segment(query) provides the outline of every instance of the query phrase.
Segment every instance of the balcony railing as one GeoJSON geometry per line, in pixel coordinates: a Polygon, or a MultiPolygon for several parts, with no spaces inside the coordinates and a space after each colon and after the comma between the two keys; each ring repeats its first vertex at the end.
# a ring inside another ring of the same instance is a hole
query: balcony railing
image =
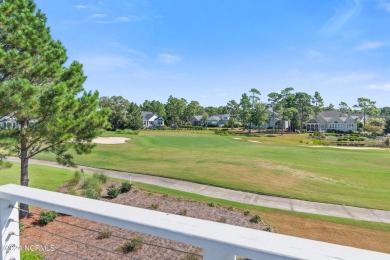
{"type": "Polygon", "coordinates": [[[9,184],[0,187],[0,222],[1,236],[0,245],[2,249],[0,256],[0,260],[20,259],[19,245],[18,203],[23,203],[90,220],[151,235],[197,246],[203,249],[203,260],[232,260],[239,256],[252,259],[362,259],[390,260],[390,255],[382,253],[294,237],[204,220],[111,203],[32,188],[9,184]],[[6,249],[11,247],[17,250],[6,249]]]}

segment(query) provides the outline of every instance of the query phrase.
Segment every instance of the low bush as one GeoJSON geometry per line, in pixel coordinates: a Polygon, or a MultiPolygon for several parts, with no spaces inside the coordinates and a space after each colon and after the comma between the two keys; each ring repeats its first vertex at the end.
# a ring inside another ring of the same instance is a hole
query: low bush
{"type": "Polygon", "coordinates": [[[95,189],[91,188],[88,188],[85,192],[85,194],[84,192],[85,197],[92,199],[100,199],[100,196],[101,198],[99,191],[98,193],[95,189]]]}
{"type": "Polygon", "coordinates": [[[214,202],[210,202],[206,204],[211,207],[215,207],[215,203],[214,202]]]}
{"type": "Polygon", "coordinates": [[[258,215],[253,216],[250,220],[250,222],[255,223],[259,223],[261,221],[261,217],[258,215]]]}
{"type": "Polygon", "coordinates": [[[20,253],[20,259],[27,260],[42,260],[44,259],[43,255],[39,252],[32,250],[21,250],[20,253]]]}
{"type": "Polygon", "coordinates": [[[39,213],[39,215],[38,222],[42,225],[47,225],[49,223],[54,221],[57,216],[57,213],[53,211],[43,211],[39,213]]]}
{"type": "Polygon", "coordinates": [[[120,193],[125,193],[130,191],[132,187],[132,184],[128,181],[124,181],[126,182],[122,182],[120,191],[122,192],[120,193]]]}
{"type": "Polygon", "coordinates": [[[101,231],[98,237],[96,238],[101,239],[105,239],[111,237],[112,233],[109,229],[104,229],[106,230],[101,231]]]}
{"type": "Polygon", "coordinates": [[[110,187],[107,191],[107,195],[110,199],[114,199],[114,198],[118,197],[118,196],[120,193],[120,189],[114,187],[110,187]]]}
{"type": "Polygon", "coordinates": [[[97,173],[99,174],[94,174],[93,177],[94,178],[98,180],[102,183],[105,184],[107,182],[108,178],[105,174],[101,173],[97,173]]]}
{"type": "Polygon", "coordinates": [[[74,186],[76,186],[80,181],[81,177],[81,173],[78,171],[77,170],[74,174],[74,175],[70,181],[69,180],[69,185],[74,186]]]}
{"type": "Polygon", "coordinates": [[[246,216],[250,215],[250,211],[244,211],[244,215],[246,216]]]}
{"type": "Polygon", "coordinates": [[[155,203],[151,204],[152,205],[148,208],[153,209],[155,210],[159,208],[159,204],[158,203],[155,203]]]}
{"type": "Polygon", "coordinates": [[[117,249],[124,254],[126,254],[130,252],[134,252],[142,248],[142,242],[143,242],[141,237],[139,236],[137,236],[127,241],[121,246],[117,249]]]}
{"type": "Polygon", "coordinates": [[[139,133],[139,131],[132,130],[128,129],[118,129],[115,131],[117,134],[132,135],[138,135],[139,133]]]}

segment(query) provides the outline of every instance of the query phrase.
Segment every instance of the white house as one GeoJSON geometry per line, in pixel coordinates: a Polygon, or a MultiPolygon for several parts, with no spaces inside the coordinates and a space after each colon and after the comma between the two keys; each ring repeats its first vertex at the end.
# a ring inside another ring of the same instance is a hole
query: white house
{"type": "Polygon", "coordinates": [[[0,119],[0,128],[16,128],[20,126],[17,123],[17,119],[12,115],[8,115],[1,118],[0,119]]]}
{"type": "Polygon", "coordinates": [[[359,120],[360,122],[360,117],[357,115],[350,115],[336,111],[324,111],[309,119],[306,123],[306,129],[309,131],[313,131],[326,132],[330,130],[334,130],[346,132],[351,131],[357,131],[357,125],[359,120]]]}
{"type": "Polygon", "coordinates": [[[154,112],[145,111],[141,111],[141,113],[143,120],[143,127],[146,128],[152,128],[164,126],[164,119],[156,114],[152,113],[154,112]]]}

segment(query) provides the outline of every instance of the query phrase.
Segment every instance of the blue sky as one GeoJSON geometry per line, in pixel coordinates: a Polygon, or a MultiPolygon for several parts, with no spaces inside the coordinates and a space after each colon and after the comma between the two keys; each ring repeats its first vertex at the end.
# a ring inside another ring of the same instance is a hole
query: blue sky
{"type": "Polygon", "coordinates": [[[211,105],[215,106],[224,105],[231,99],[239,100],[242,94],[252,88],[260,89],[264,101],[268,93],[290,87],[311,94],[318,90],[327,104],[332,103],[337,106],[340,101],[345,101],[351,106],[356,103],[357,98],[363,96],[376,101],[378,106],[390,106],[390,0],[195,0],[102,0],[75,0],[59,1],[36,0],[39,8],[46,14],[54,38],[62,41],[68,51],[69,61],[76,60],[81,62],[88,77],[85,88],[89,90],[98,90],[101,96],[121,95],[133,102],[141,103],[145,100],[159,100],[165,103],[169,95],[198,101],[205,106],[211,105]]]}

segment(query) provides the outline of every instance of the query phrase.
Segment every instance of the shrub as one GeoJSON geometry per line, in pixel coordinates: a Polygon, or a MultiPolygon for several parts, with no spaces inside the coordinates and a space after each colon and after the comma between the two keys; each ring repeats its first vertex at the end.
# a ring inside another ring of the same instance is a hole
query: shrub
{"type": "Polygon", "coordinates": [[[136,131],[128,129],[120,130],[122,129],[117,129],[115,132],[118,134],[133,135],[138,135],[139,133],[139,131],[136,131]]]}
{"type": "Polygon", "coordinates": [[[88,179],[87,179],[82,186],[83,189],[87,190],[91,189],[96,191],[99,195],[102,193],[103,189],[101,181],[96,177],[88,179]]]}
{"type": "Polygon", "coordinates": [[[85,192],[85,197],[92,199],[100,199],[100,193],[98,193],[95,189],[91,188],[88,188],[85,192]]]}
{"type": "Polygon", "coordinates": [[[142,248],[142,242],[143,242],[141,237],[139,236],[137,236],[125,242],[123,245],[118,248],[118,250],[124,254],[126,254],[130,252],[136,251],[142,248]]]}
{"type": "Polygon", "coordinates": [[[250,220],[250,222],[255,223],[259,223],[260,220],[261,222],[261,217],[258,215],[253,216],[250,220]]]}
{"type": "Polygon", "coordinates": [[[105,184],[107,182],[108,178],[105,174],[101,173],[97,174],[94,174],[93,177],[94,178],[98,180],[102,183],[105,184]]]}
{"type": "Polygon", "coordinates": [[[39,213],[39,217],[38,222],[43,225],[47,225],[49,223],[54,221],[57,216],[57,213],[53,211],[43,211],[39,213]]]}
{"type": "Polygon", "coordinates": [[[210,202],[206,204],[211,207],[215,207],[215,203],[214,202],[210,202]]]}
{"type": "Polygon", "coordinates": [[[120,188],[121,193],[125,193],[130,191],[132,187],[132,184],[128,181],[124,181],[126,182],[122,182],[121,189],[120,188]]]}
{"type": "Polygon", "coordinates": [[[104,239],[109,238],[112,234],[112,232],[108,229],[106,229],[102,231],[97,238],[100,239],[104,239]]]}
{"type": "Polygon", "coordinates": [[[246,216],[250,215],[250,211],[244,211],[244,215],[246,216]]]}
{"type": "Polygon", "coordinates": [[[0,169],[5,169],[10,168],[12,167],[12,163],[8,161],[2,160],[0,160],[0,169]]]}
{"type": "Polygon", "coordinates": [[[148,208],[153,209],[155,210],[159,208],[159,204],[157,203],[155,204],[150,204],[152,205],[148,208]]]}
{"type": "Polygon", "coordinates": [[[112,188],[109,188],[107,192],[107,196],[111,199],[113,199],[117,197],[120,193],[120,190],[114,187],[110,187],[112,188]]]}
{"type": "Polygon", "coordinates": [[[186,209],[184,209],[180,211],[179,214],[180,215],[186,216],[188,212],[188,210],[186,209]]]}
{"type": "Polygon", "coordinates": [[[43,260],[44,258],[41,253],[33,250],[21,250],[20,253],[20,259],[27,260],[43,260]]]}
{"type": "Polygon", "coordinates": [[[78,171],[77,170],[74,174],[73,178],[70,180],[69,184],[73,186],[76,186],[79,182],[81,178],[81,173],[78,171]]]}

